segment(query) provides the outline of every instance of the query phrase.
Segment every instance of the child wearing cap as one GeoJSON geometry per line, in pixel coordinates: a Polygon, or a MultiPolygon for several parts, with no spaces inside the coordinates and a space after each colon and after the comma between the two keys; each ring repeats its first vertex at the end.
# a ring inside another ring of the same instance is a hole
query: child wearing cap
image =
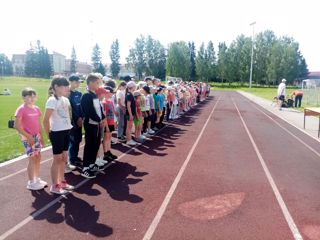
{"type": "Polygon", "coordinates": [[[15,128],[21,136],[21,140],[28,158],[28,165],[27,170],[29,179],[27,185],[27,189],[32,190],[39,190],[44,188],[48,184],[39,178],[39,173],[41,157],[41,149],[44,145],[41,130],[41,121],[40,123],[41,112],[39,108],[35,105],[36,97],[36,91],[30,88],[27,88],[22,91],[23,104],[18,107],[15,113],[15,128]]]}
{"type": "Polygon", "coordinates": [[[68,170],[72,170],[73,169],[72,165],[80,165],[82,164],[82,160],[78,157],[79,149],[80,142],[82,141],[82,134],[83,116],[80,104],[81,100],[82,94],[81,92],[77,90],[79,88],[80,84],[80,77],[76,75],[71,75],[69,78],[70,88],[70,92],[69,99],[71,107],[72,113],[72,126],[73,126],[70,132],[70,140],[68,152],[69,154],[69,165],[66,166],[65,173],[67,169],[68,170]]]}
{"type": "Polygon", "coordinates": [[[106,94],[104,99],[102,102],[104,111],[106,118],[106,125],[104,130],[103,145],[104,155],[103,160],[110,162],[115,160],[119,157],[111,153],[111,144],[112,132],[115,131],[115,110],[112,98],[113,94],[113,88],[109,87],[105,87],[106,91],[106,94]]]}
{"type": "Polygon", "coordinates": [[[135,100],[133,94],[136,88],[136,85],[134,81],[129,81],[127,84],[125,100],[126,112],[126,118],[127,122],[126,129],[126,136],[127,144],[133,146],[137,144],[132,138],[131,133],[133,125],[133,121],[136,114],[136,109],[135,100]]]}

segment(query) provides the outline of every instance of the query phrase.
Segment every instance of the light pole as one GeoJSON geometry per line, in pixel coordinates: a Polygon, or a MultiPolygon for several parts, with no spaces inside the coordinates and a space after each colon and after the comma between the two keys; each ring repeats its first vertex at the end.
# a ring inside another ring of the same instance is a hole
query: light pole
{"type": "Polygon", "coordinates": [[[256,23],[255,21],[251,23],[250,26],[252,26],[253,31],[252,36],[252,42],[251,55],[251,59],[250,72],[249,87],[250,89],[252,86],[252,79],[253,63],[253,57],[254,41],[254,26],[256,23]]]}

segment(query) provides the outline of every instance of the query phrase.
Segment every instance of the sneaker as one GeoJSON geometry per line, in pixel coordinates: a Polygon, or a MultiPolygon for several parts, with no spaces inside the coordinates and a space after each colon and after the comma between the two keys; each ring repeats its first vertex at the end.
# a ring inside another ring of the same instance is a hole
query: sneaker
{"type": "Polygon", "coordinates": [[[144,139],[141,134],[138,138],[135,138],[135,141],[139,143],[143,143],[144,141],[144,139]]]}
{"type": "Polygon", "coordinates": [[[65,173],[69,173],[76,169],[76,166],[75,166],[71,164],[67,163],[65,166],[64,174],[65,173]]]}
{"type": "Polygon", "coordinates": [[[95,172],[99,172],[97,171],[103,170],[103,166],[98,166],[97,164],[93,164],[90,168],[89,166],[90,171],[95,172]]]}
{"type": "Polygon", "coordinates": [[[150,135],[154,134],[156,134],[154,133],[156,132],[151,129],[149,129],[148,132],[148,134],[152,134],[150,135]]]}
{"type": "Polygon", "coordinates": [[[37,180],[36,181],[43,185],[45,187],[48,185],[47,182],[43,181],[41,178],[37,178],[37,180]]]}
{"type": "Polygon", "coordinates": [[[132,146],[138,145],[137,144],[137,142],[133,140],[129,140],[131,141],[127,141],[126,144],[132,146]]]}
{"type": "Polygon", "coordinates": [[[109,163],[111,161],[109,157],[105,155],[103,156],[105,157],[97,159],[96,162],[98,161],[99,162],[103,163],[105,165],[109,163]]]}
{"type": "Polygon", "coordinates": [[[119,158],[115,155],[110,152],[112,151],[108,151],[107,154],[108,157],[109,155],[110,159],[115,160],[119,158]]]}
{"type": "Polygon", "coordinates": [[[56,185],[52,185],[50,189],[50,192],[56,194],[62,195],[68,193],[68,191],[62,188],[60,184],[54,184],[56,185]]]}
{"type": "Polygon", "coordinates": [[[37,191],[35,190],[40,190],[44,188],[44,185],[39,182],[35,181],[37,182],[28,181],[27,185],[27,189],[37,191]]]}
{"type": "Polygon", "coordinates": [[[126,140],[127,139],[123,136],[119,137],[118,136],[118,141],[121,142],[125,142],[126,140]]]}
{"type": "Polygon", "coordinates": [[[88,168],[86,168],[86,169],[82,171],[81,176],[82,176],[89,179],[95,178],[96,176],[93,171],[92,171],[88,168]]]}
{"type": "Polygon", "coordinates": [[[64,180],[65,181],[61,181],[60,185],[62,189],[66,190],[67,191],[72,191],[76,188],[75,187],[69,184],[64,180]]]}
{"type": "Polygon", "coordinates": [[[95,166],[96,164],[99,168],[99,169],[104,167],[105,165],[106,164],[102,162],[100,158],[98,158],[95,163],[95,166]]]}

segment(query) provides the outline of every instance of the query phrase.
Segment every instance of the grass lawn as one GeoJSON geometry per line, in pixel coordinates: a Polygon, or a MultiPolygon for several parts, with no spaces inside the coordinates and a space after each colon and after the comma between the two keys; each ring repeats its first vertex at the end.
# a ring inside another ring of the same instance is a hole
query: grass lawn
{"type": "MultiPolygon", "coordinates": [[[[21,91],[26,87],[31,87],[36,90],[37,94],[37,100],[36,104],[41,110],[42,114],[44,114],[45,103],[47,99],[47,91],[49,87],[50,83],[49,79],[28,78],[14,77],[5,77],[0,79],[0,92],[2,92],[4,88],[9,88],[12,94],[11,96],[4,96],[0,95],[0,150],[0,162],[13,158],[22,154],[24,150],[20,141],[19,135],[17,133],[14,129],[8,129],[7,124],[8,120],[12,117],[14,117],[15,111],[18,106],[23,103],[21,95],[21,91]]],[[[85,83],[82,83],[81,88],[82,92],[85,88],[85,83]]]]}

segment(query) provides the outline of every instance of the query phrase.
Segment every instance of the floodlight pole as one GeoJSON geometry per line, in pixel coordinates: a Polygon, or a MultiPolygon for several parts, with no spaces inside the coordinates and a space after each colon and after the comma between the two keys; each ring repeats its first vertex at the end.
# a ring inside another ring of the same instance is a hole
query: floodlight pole
{"type": "Polygon", "coordinates": [[[252,80],[253,64],[253,57],[254,41],[254,26],[256,23],[255,21],[251,23],[250,26],[252,26],[253,31],[252,36],[252,42],[251,55],[251,59],[250,72],[249,87],[250,89],[252,86],[252,80]]]}

